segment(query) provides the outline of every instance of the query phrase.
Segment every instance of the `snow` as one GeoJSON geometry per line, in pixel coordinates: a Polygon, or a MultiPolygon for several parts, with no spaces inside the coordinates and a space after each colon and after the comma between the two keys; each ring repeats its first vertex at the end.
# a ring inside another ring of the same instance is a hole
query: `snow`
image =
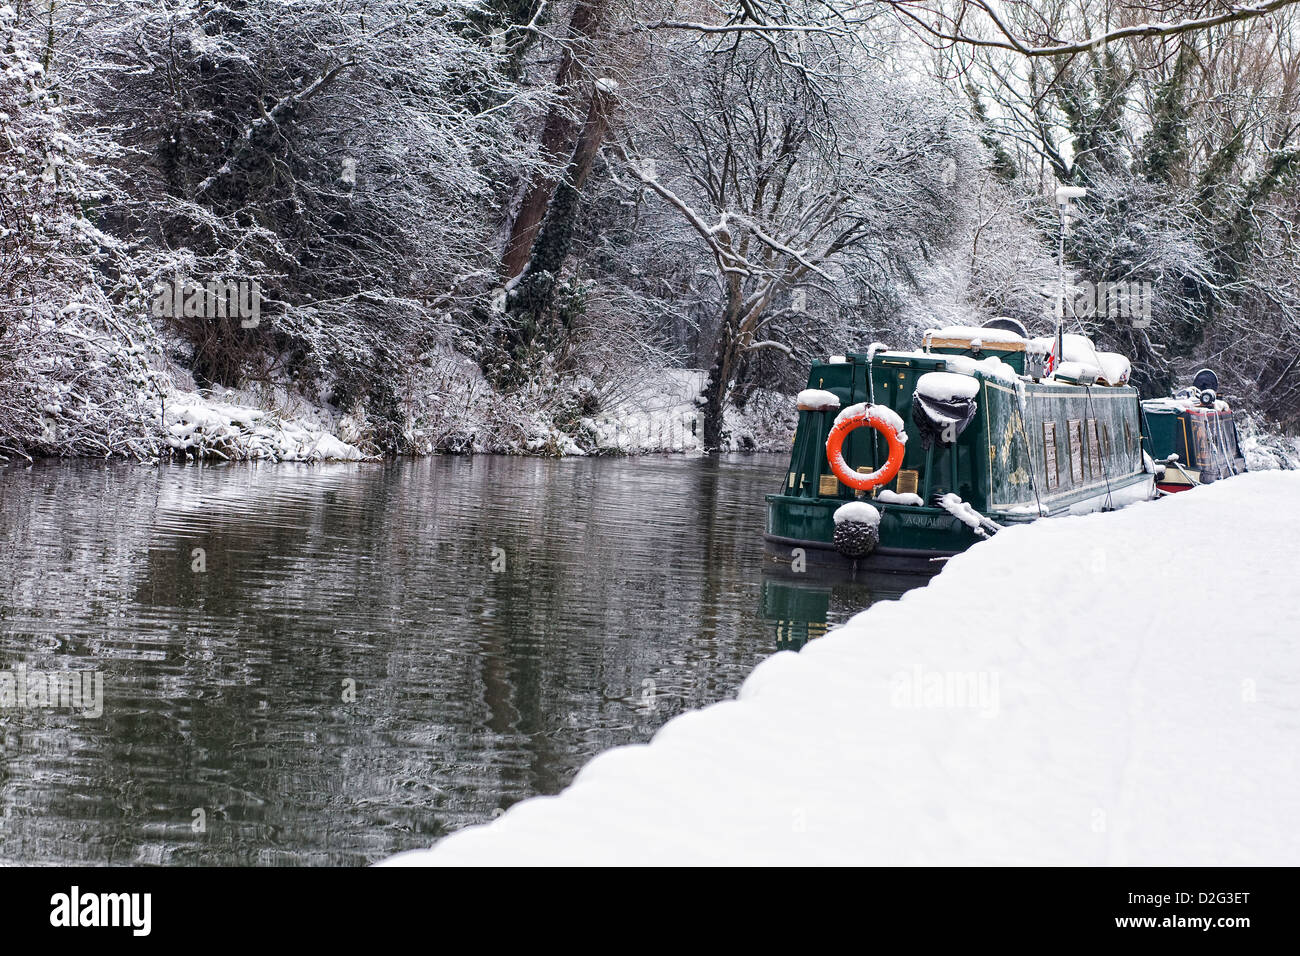
{"type": "Polygon", "coordinates": [[[880,405],[869,405],[865,403],[859,403],[843,409],[837,416],[834,423],[838,425],[843,421],[854,416],[865,415],[868,420],[877,422],[892,430],[900,442],[906,443],[907,437],[903,420],[898,414],[888,407],[880,405]]]}
{"type": "Polygon", "coordinates": [[[959,326],[951,326],[943,328],[926,330],[925,339],[948,339],[971,340],[972,349],[977,347],[974,340],[978,340],[982,343],[990,343],[1013,344],[1026,342],[1024,338],[1018,334],[1009,330],[979,327],[959,326]]]}
{"type": "Polygon", "coordinates": [[[1165,397],[1146,400],[1142,403],[1147,410],[1167,410],[1173,412],[1189,410],[1208,410],[1212,407],[1214,411],[1229,411],[1231,407],[1225,402],[1217,399],[1212,406],[1203,405],[1199,399],[1165,397]]]}
{"type": "Polygon", "coordinates": [[[1079,362],[1067,361],[1061,363],[1055,367],[1052,373],[1053,378],[1060,377],[1085,382],[1093,381],[1101,377],[1101,371],[1100,367],[1079,362]]]}
{"type": "Polygon", "coordinates": [[[1131,362],[1126,356],[1112,352],[1097,352],[1102,374],[1100,377],[1111,386],[1119,386],[1127,384],[1131,375],[1131,362]]]}
{"type": "MultiPolygon", "coordinates": [[[[702,370],[654,368],[630,372],[616,391],[608,390],[601,396],[600,410],[578,423],[589,454],[702,453],[704,448],[701,404],[707,376],[702,370]]],[[[789,450],[796,420],[790,409],[790,395],[757,388],[742,410],[729,403],[725,413],[723,442],[727,450],[757,449],[789,450]]],[[[581,448],[575,448],[566,454],[584,454],[581,448]]]]}
{"type": "Polygon", "coordinates": [[[852,501],[841,506],[834,512],[833,519],[834,523],[838,525],[844,522],[856,522],[873,526],[878,526],[881,518],[880,512],[870,504],[860,501],[852,501]]]}
{"type": "MultiPolygon", "coordinates": [[[[1140,502],[1149,500],[1155,493],[1156,476],[1152,473],[1147,480],[1128,485],[1118,489],[1108,490],[1106,495],[1110,508],[1121,509],[1140,502]]],[[[1069,510],[1071,514],[1079,515],[1089,513],[1095,509],[1091,503],[1085,500],[1071,505],[1069,510]]]]}
{"type": "Polygon", "coordinates": [[[944,509],[972,529],[981,528],[982,522],[980,514],[970,505],[964,501],[956,493],[948,493],[941,497],[940,504],[944,509]]]}
{"type": "Polygon", "coordinates": [[[916,384],[916,392],[928,398],[941,402],[948,402],[954,399],[973,399],[978,395],[980,387],[979,381],[969,376],[947,372],[930,372],[919,377],[916,384]]]}
{"type": "Polygon", "coordinates": [[[898,493],[885,489],[878,492],[877,499],[881,502],[887,504],[893,504],[907,506],[922,506],[924,502],[920,495],[913,493],[898,493]]]}
{"type": "MultiPolygon", "coordinates": [[[[1064,334],[1062,338],[1063,354],[1052,373],[1079,379],[1094,378],[1104,378],[1103,363],[1092,340],[1085,336],[1077,334],[1064,334]]],[[[1030,339],[1029,351],[1050,355],[1055,346],[1055,336],[1030,339]]]]}
{"type": "Polygon", "coordinates": [[[796,400],[796,405],[799,410],[814,410],[819,411],[839,409],[841,404],[839,398],[831,392],[819,389],[806,389],[798,393],[796,400]]]}
{"type": "Polygon", "coordinates": [[[1250,413],[1235,415],[1234,420],[1238,430],[1239,448],[1249,471],[1275,469],[1300,469],[1300,437],[1282,435],[1272,431],[1263,419],[1250,413]]]}
{"type": "Polygon", "coordinates": [[[983,516],[972,506],[955,493],[947,493],[940,498],[939,503],[942,508],[973,530],[982,538],[1001,530],[1001,526],[995,522],[983,516]]]}
{"type": "Polygon", "coordinates": [[[174,392],[167,396],[163,408],[167,443],[173,451],[181,454],[230,460],[262,460],[307,462],[324,460],[357,461],[365,457],[360,449],[341,440],[326,429],[307,420],[281,418],[266,410],[216,400],[195,392],[174,392]]]}
{"type": "Polygon", "coordinates": [[[520,802],[493,823],[456,832],[434,847],[386,860],[393,865],[575,864],[1104,865],[1300,865],[1300,683],[1300,596],[1277,573],[1293,565],[1300,532],[1300,473],[1273,471],[1248,474],[1124,511],[1045,520],[1008,528],[953,559],[928,586],[874,606],[799,652],[779,652],[756,668],[734,700],[671,720],[648,744],[617,748],[592,760],[563,794],[520,802]],[[1022,601],[1007,605],[1008,584],[1022,601]]]}
{"type": "MultiPolygon", "coordinates": [[[[943,359],[946,369],[952,373],[970,375],[978,373],[986,378],[990,378],[1011,385],[1017,385],[1019,377],[1014,368],[996,356],[990,356],[979,361],[967,356],[944,355],[943,359]]],[[[934,358],[934,354],[928,354],[926,358],[934,358]]]]}

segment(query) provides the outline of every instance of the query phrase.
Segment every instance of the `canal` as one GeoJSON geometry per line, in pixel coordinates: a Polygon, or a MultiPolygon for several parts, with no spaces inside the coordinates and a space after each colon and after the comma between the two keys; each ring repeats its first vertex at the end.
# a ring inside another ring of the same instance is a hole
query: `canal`
{"type": "Polygon", "coordinates": [[[340,465],[142,465],[96,462],[54,462],[0,467],[0,681],[7,673],[11,694],[0,702],[0,863],[357,865],[432,843],[453,829],[488,820],[519,799],[560,791],[591,756],[616,745],[645,742],[673,715],[731,697],[756,663],[781,648],[796,648],[872,602],[871,588],[776,579],[762,570],[763,494],[781,485],[783,456],[553,459],[482,457],[340,465]],[[102,677],[102,707],[49,707],[29,689],[44,675],[91,670],[102,677]],[[29,687],[26,699],[12,693],[19,675],[29,687]]]}

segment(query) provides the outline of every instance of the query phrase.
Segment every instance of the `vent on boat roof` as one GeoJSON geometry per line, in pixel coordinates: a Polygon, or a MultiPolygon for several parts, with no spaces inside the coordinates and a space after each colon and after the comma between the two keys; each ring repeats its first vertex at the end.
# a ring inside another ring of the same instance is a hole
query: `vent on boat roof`
{"type": "Polygon", "coordinates": [[[988,321],[983,324],[983,328],[999,330],[1015,333],[1023,338],[1028,339],[1029,335],[1025,326],[1018,320],[1011,317],[1003,316],[999,316],[988,321]]]}

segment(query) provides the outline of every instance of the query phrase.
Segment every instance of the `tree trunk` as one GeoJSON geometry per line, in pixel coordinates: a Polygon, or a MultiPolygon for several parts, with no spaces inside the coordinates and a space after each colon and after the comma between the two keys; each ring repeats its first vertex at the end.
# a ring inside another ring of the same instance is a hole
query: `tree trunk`
{"type": "Polygon", "coordinates": [[[614,103],[614,90],[597,83],[593,91],[587,118],[580,133],[571,158],[547,205],[546,216],[533,243],[522,279],[508,299],[507,308],[510,315],[497,363],[485,370],[498,386],[504,385],[509,371],[541,332],[553,307],[559,275],[568,257],[579,209],[580,190],[589,174],[606,133],[614,103]]]}
{"type": "Polygon", "coordinates": [[[741,290],[738,280],[731,278],[729,282],[727,308],[722,321],[714,351],[714,359],[709,371],[703,394],[703,442],[705,452],[715,452],[721,449],[729,387],[735,365],[738,340],[738,326],[741,303],[741,290]]]}
{"type": "Polygon", "coordinates": [[[703,417],[703,442],[705,452],[715,452],[721,449],[722,441],[722,432],[725,424],[726,382],[727,369],[721,345],[707,379],[704,392],[703,417]]]}
{"type": "MultiPolygon", "coordinates": [[[[569,41],[564,45],[555,83],[562,92],[562,99],[548,110],[541,136],[541,150],[548,163],[555,167],[562,161],[567,147],[572,140],[577,126],[567,109],[573,93],[586,75],[586,68],[580,55],[595,35],[603,16],[606,0],[579,0],[570,18],[568,34],[569,41]]],[[[556,187],[555,178],[549,170],[539,170],[533,176],[525,190],[519,209],[511,225],[511,231],[502,256],[502,273],[507,280],[518,276],[527,264],[556,187]]]]}

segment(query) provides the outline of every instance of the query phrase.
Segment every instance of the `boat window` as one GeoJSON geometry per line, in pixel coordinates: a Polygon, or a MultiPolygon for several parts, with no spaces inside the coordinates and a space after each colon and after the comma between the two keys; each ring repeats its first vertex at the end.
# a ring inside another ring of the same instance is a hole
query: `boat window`
{"type": "Polygon", "coordinates": [[[1053,490],[1059,487],[1059,479],[1056,440],[1056,425],[1052,422],[1044,422],[1043,427],[1043,439],[1045,462],[1045,482],[1047,490],[1053,490]]]}
{"type": "Polygon", "coordinates": [[[1105,473],[1101,456],[1101,443],[1097,419],[1088,419],[1087,426],[1089,473],[1091,477],[1100,477],[1105,473]]]}
{"type": "Polygon", "coordinates": [[[1196,464],[1201,467],[1209,466],[1213,461],[1214,457],[1206,422],[1200,415],[1190,417],[1196,464]]]}
{"type": "Polygon", "coordinates": [[[1083,457],[1083,429],[1082,420],[1067,420],[1067,434],[1069,445],[1071,482],[1076,485],[1081,484],[1084,478],[1083,457]]]}

